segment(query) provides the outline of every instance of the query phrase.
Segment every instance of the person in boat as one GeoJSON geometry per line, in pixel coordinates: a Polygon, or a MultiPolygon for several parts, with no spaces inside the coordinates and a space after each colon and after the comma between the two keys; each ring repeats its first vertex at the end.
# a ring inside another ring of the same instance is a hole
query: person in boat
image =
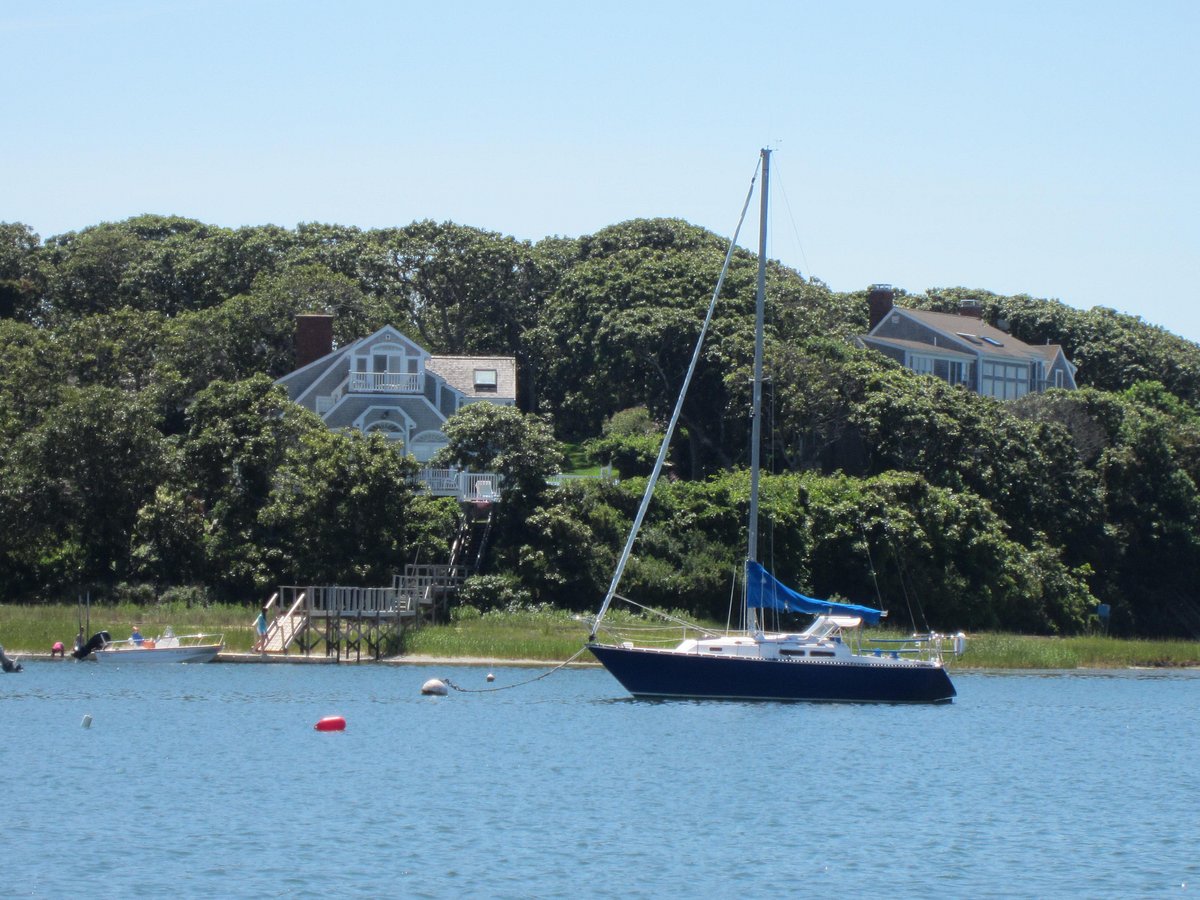
{"type": "Polygon", "coordinates": [[[144,638],[140,632],[140,627],[135,624],[131,634],[130,640],[134,645],[141,646],[144,642],[144,638]]]}

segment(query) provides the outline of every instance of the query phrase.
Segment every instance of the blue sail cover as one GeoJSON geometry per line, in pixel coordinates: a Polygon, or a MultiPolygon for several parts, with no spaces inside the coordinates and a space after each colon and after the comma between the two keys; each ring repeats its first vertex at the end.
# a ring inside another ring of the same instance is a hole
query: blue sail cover
{"type": "Polygon", "coordinates": [[[852,604],[845,604],[811,598],[794,591],[774,578],[762,565],[754,561],[747,561],[747,607],[752,608],[782,610],[812,614],[850,615],[860,617],[866,624],[877,624],[884,613],[880,610],[852,604]]]}

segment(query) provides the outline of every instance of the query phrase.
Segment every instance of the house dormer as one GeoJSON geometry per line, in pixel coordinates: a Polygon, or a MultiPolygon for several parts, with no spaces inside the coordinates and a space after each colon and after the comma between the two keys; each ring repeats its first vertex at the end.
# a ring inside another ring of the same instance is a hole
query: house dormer
{"type": "Polygon", "coordinates": [[[426,352],[394,332],[390,334],[381,332],[372,339],[356,345],[350,357],[350,375],[348,386],[350,393],[399,393],[418,394],[424,391],[426,352]]]}

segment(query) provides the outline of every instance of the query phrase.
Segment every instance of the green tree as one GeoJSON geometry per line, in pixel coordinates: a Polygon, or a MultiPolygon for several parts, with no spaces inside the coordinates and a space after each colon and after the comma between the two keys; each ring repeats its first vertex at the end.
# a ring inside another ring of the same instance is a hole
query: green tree
{"type": "Polygon", "coordinates": [[[138,511],[132,538],[132,565],[135,576],[153,584],[159,593],[172,586],[200,583],[208,580],[204,556],[206,525],[203,502],[178,484],[168,482],[159,485],[154,493],[138,511]]]}
{"type": "Polygon", "coordinates": [[[180,491],[201,501],[204,519],[204,541],[203,554],[210,584],[224,597],[243,600],[258,596],[277,580],[283,567],[278,526],[260,519],[260,512],[272,501],[272,490],[290,451],[304,435],[326,430],[318,418],[288,400],[284,391],[263,374],[237,383],[216,382],[199,393],[186,412],[188,431],[181,439],[180,491]]]}
{"type": "Polygon", "coordinates": [[[40,238],[30,227],[19,223],[0,223],[0,319],[16,318],[27,322],[35,316],[41,288],[40,272],[37,267],[35,255],[40,246],[40,238]]]}
{"type": "Polygon", "coordinates": [[[164,333],[168,326],[165,315],[155,311],[146,311],[123,307],[113,312],[84,316],[65,325],[60,329],[59,352],[62,357],[62,365],[79,385],[93,384],[117,388],[136,394],[152,385],[153,372],[167,346],[164,333]]]}
{"type": "MultiPolygon", "coordinates": [[[[656,419],[667,420],[677,397],[726,252],[724,242],[714,234],[676,220],[639,220],[608,228],[580,242],[580,261],[564,274],[553,297],[549,298],[540,328],[532,336],[548,403],[554,409],[567,436],[584,439],[597,433],[604,418],[622,409],[643,405],[656,419]]],[[[744,337],[754,328],[748,313],[754,294],[754,271],[750,259],[742,254],[726,279],[725,296],[690,392],[682,420],[695,446],[720,461],[729,462],[728,448],[722,433],[727,405],[724,384],[731,356],[743,357],[753,341],[744,337]]]]}
{"type": "Polygon", "coordinates": [[[53,334],[46,330],[7,319],[0,319],[0,356],[5,362],[0,368],[0,446],[8,445],[24,431],[34,426],[57,403],[65,377],[62,367],[62,355],[58,350],[53,334]]]}
{"type": "Polygon", "coordinates": [[[165,446],[151,411],[122,391],[103,387],[63,388],[62,401],[35,426],[20,436],[6,455],[2,504],[9,576],[26,590],[40,589],[58,597],[82,584],[112,584],[126,577],[130,570],[130,542],[138,511],[153,493],[165,469],[165,446]]]}
{"type": "Polygon", "coordinates": [[[408,533],[416,463],[397,453],[382,435],[364,436],[356,432],[345,433],[316,429],[304,433],[288,450],[273,480],[269,502],[262,508],[257,520],[264,531],[274,537],[284,577],[299,583],[387,585],[409,558],[408,533]]]}
{"type": "Polygon", "coordinates": [[[373,231],[368,236],[370,251],[361,271],[364,279],[379,295],[393,300],[395,312],[405,317],[393,323],[416,334],[425,347],[439,353],[460,355],[505,352],[522,356],[522,335],[537,319],[539,299],[528,276],[527,265],[532,250],[528,244],[497,234],[450,223],[419,222],[402,228],[373,231]]]}
{"type": "Polygon", "coordinates": [[[506,507],[527,510],[544,495],[549,477],[561,471],[564,458],[548,421],[534,414],[522,413],[515,407],[479,402],[464,407],[448,420],[442,428],[449,444],[438,452],[433,464],[441,466],[456,466],[475,472],[496,472],[503,477],[503,496],[506,507]]]}
{"type": "Polygon", "coordinates": [[[664,433],[663,428],[653,421],[647,409],[643,406],[617,412],[604,422],[601,437],[585,442],[585,448],[592,459],[615,466],[622,478],[649,475],[660,451],[664,433]]]}

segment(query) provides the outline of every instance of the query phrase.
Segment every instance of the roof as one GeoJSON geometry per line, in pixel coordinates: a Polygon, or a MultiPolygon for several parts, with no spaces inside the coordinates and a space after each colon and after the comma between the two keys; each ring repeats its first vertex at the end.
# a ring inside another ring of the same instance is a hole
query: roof
{"type": "MultiPolygon", "coordinates": [[[[1008,333],[990,325],[977,317],[898,307],[892,310],[910,317],[933,329],[966,341],[977,347],[980,353],[992,357],[1004,357],[1023,360],[1034,358],[1053,359],[1043,353],[1044,345],[1029,345],[1008,333]]],[[[871,334],[870,338],[877,340],[892,340],[871,334]]]]}
{"type": "Polygon", "coordinates": [[[1045,360],[1048,365],[1052,365],[1061,353],[1065,362],[1072,372],[1076,371],[1077,367],[1067,359],[1061,345],[1057,344],[1047,344],[1043,345],[1029,345],[1032,349],[1040,354],[1045,360]]]}
{"type": "Polygon", "coordinates": [[[348,394],[343,400],[322,417],[330,428],[343,428],[353,426],[357,419],[370,409],[393,410],[403,413],[412,424],[414,429],[414,434],[429,430],[439,430],[444,423],[444,418],[421,396],[415,395],[359,394],[348,394]]]}
{"type": "Polygon", "coordinates": [[[949,348],[916,341],[873,335],[867,335],[861,339],[865,342],[872,342],[910,351],[969,361],[976,359],[974,354],[965,353],[949,348]]]}
{"type": "Polygon", "coordinates": [[[516,367],[515,356],[429,356],[425,368],[444,379],[448,385],[469,398],[516,400],[516,367]],[[492,391],[480,391],[476,389],[475,371],[490,369],[496,371],[496,389],[492,391]]]}

